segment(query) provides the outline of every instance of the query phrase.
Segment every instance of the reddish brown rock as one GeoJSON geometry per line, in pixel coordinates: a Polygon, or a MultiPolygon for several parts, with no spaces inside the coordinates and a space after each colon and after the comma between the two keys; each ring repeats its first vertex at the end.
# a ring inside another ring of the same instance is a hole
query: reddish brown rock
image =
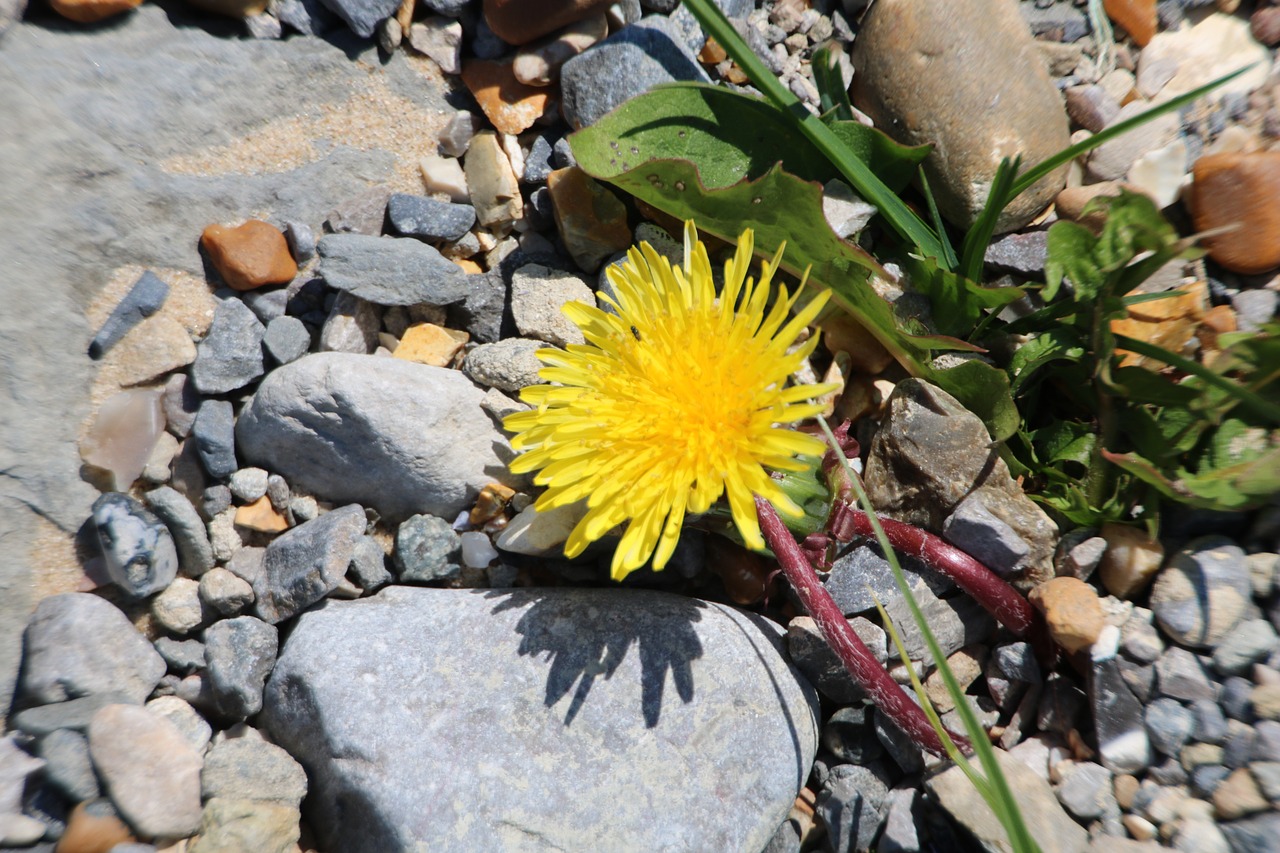
{"type": "Polygon", "coordinates": [[[55,12],[70,20],[82,23],[94,23],[137,7],[143,0],[51,0],[51,5],[55,12]]]}
{"type": "Polygon", "coordinates": [[[1146,46],[1155,35],[1157,22],[1156,0],[1104,0],[1104,7],[1111,20],[1125,30],[1139,46],[1146,46]]]}
{"type": "Polygon", "coordinates": [[[1280,266],[1280,175],[1280,150],[1210,154],[1198,159],[1193,168],[1194,181],[1187,193],[1196,231],[1206,231],[1236,224],[1235,230],[1203,240],[1211,257],[1227,269],[1244,274],[1259,274],[1280,266]]]}
{"type": "Polygon", "coordinates": [[[512,60],[499,61],[472,59],[463,63],[461,77],[487,117],[499,131],[510,134],[518,134],[529,128],[547,111],[551,98],[549,88],[532,86],[519,82],[514,73],[512,60]]]}
{"type": "Polygon", "coordinates": [[[483,0],[483,11],[486,22],[496,35],[508,43],[514,45],[522,45],[548,34],[565,26],[604,12],[614,0],[483,0]]]}
{"type": "Polygon", "coordinates": [[[576,166],[551,172],[547,184],[553,205],[557,227],[567,249],[574,260],[584,271],[595,272],[607,256],[628,248],[631,243],[631,232],[628,226],[626,208],[612,192],[576,166]]]}
{"type": "Polygon", "coordinates": [[[136,840],[126,824],[122,821],[107,799],[78,803],[67,818],[66,828],[56,846],[56,853],[106,853],[118,844],[125,844],[136,840]]]}
{"type": "Polygon", "coordinates": [[[1274,47],[1280,44],[1280,7],[1274,6],[1267,6],[1256,10],[1250,18],[1250,25],[1251,33],[1257,41],[1269,47],[1274,47]]]}
{"type": "Polygon", "coordinates": [[[201,243],[215,267],[229,286],[238,291],[246,291],[265,286],[289,283],[297,273],[297,266],[289,251],[284,235],[276,228],[261,220],[250,220],[237,227],[228,227],[217,224],[210,225],[202,232],[201,243]]]}
{"type": "Polygon", "coordinates": [[[1032,591],[1029,598],[1033,605],[1042,611],[1051,636],[1056,643],[1069,652],[1075,652],[1089,647],[1095,642],[1105,625],[1104,614],[1098,596],[1090,585],[1075,577],[1056,577],[1041,584],[1032,591]]]}
{"type": "MultiPolygon", "coordinates": [[[[1002,158],[1022,155],[1024,165],[1042,162],[1070,144],[1067,117],[1059,94],[1015,0],[879,0],[867,11],[853,48],[855,105],[891,136],[904,144],[931,144],[935,147],[923,165],[942,214],[962,229],[975,221],[986,201],[992,179],[1002,158]]],[[[1022,227],[1043,211],[1066,181],[1065,165],[1044,178],[1008,205],[996,223],[998,233],[1022,227]]]]}

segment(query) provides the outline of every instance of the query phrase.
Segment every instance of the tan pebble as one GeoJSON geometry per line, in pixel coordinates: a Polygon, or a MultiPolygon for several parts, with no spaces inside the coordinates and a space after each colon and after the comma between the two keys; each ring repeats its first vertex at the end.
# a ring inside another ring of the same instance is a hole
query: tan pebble
{"type": "Polygon", "coordinates": [[[856,374],[875,376],[882,372],[893,361],[893,357],[877,339],[867,331],[865,327],[847,314],[837,313],[822,322],[822,341],[830,352],[846,352],[850,358],[850,368],[856,374]]]}
{"type": "Polygon", "coordinates": [[[1136,814],[1125,814],[1122,818],[1122,822],[1129,834],[1137,841],[1148,841],[1158,837],[1158,828],[1150,821],[1136,814]]]}
{"type": "Polygon", "coordinates": [[[468,258],[456,258],[453,262],[465,272],[469,274],[476,274],[484,272],[483,268],[476,262],[468,258]]]}
{"type": "Polygon", "coordinates": [[[727,59],[727,53],[721,45],[712,37],[708,37],[699,52],[698,57],[699,62],[705,65],[714,66],[727,59]]]}
{"type": "Polygon", "coordinates": [[[519,134],[526,130],[545,114],[552,101],[547,88],[528,85],[519,81],[514,74],[512,60],[503,61],[471,59],[464,62],[461,75],[463,81],[495,128],[504,133],[519,134]]]}
{"type": "Polygon", "coordinates": [[[1202,318],[1200,327],[1197,331],[1197,337],[1204,350],[1218,350],[1218,335],[1237,331],[1236,316],[1234,309],[1228,305],[1218,305],[1209,309],[1202,318]]]}
{"type": "Polygon", "coordinates": [[[127,334],[104,358],[102,372],[121,386],[141,384],[191,364],[196,358],[196,347],[189,332],[176,320],[164,315],[155,315],[144,320],[127,334]]]}
{"type": "Polygon", "coordinates": [[[496,35],[509,44],[523,45],[583,19],[604,13],[614,0],[483,0],[483,11],[486,22],[496,35]]]}
{"type": "Polygon", "coordinates": [[[400,5],[395,14],[396,19],[401,26],[402,31],[408,32],[413,21],[414,14],[416,7],[416,0],[402,0],[400,5]]]}
{"type": "Polygon", "coordinates": [[[1105,181],[1086,185],[1064,188],[1055,198],[1055,209],[1060,218],[1080,223],[1095,233],[1100,233],[1106,218],[1105,210],[1092,209],[1086,214],[1086,208],[1095,198],[1119,196],[1123,185],[1117,181],[1105,181]]]}
{"type": "Polygon", "coordinates": [[[201,245],[209,255],[212,263],[230,287],[240,292],[270,285],[287,284],[297,274],[297,266],[290,253],[283,233],[268,223],[258,220],[250,220],[237,227],[228,227],[216,224],[206,227],[201,237],[201,245]]]}
{"type": "Polygon", "coordinates": [[[288,523],[285,517],[275,510],[268,497],[264,496],[253,502],[236,508],[234,519],[235,526],[264,533],[277,533],[288,529],[288,523]]]}
{"type": "Polygon", "coordinates": [[[1090,647],[1096,640],[1105,625],[1105,617],[1097,595],[1090,585],[1074,577],[1057,577],[1038,585],[1029,596],[1032,603],[1043,612],[1051,635],[1055,642],[1071,653],[1090,647]]]}
{"type": "Polygon", "coordinates": [[[428,193],[442,193],[448,195],[451,201],[458,203],[469,201],[469,192],[466,177],[460,161],[455,158],[432,155],[427,155],[421,158],[419,165],[425,189],[428,193]]]}
{"type": "Polygon", "coordinates": [[[1254,711],[1258,718],[1266,720],[1280,720],[1280,684],[1260,684],[1252,690],[1251,695],[1254,711]]]}
{"type": "Polygon", "coordinates": [[[558,79],[561,66],[570,59],[586,50],[608,34],[607,16],[600,15],[582,20],[563,30],[545,42],[527,47],[518,52],[513,64],[513,72],[517,80],[527,85],[539,87],[549,86],[558,79]]]}
{"type": "Polygon", "coordinates": [[[1233,771],[1213,792],[1212,801],[1216,815],[1220,820],[1233,820],[1268,809],[1269,805],[1248,768],[1242,767],[1233,771]]]}
{"type": "Polygon", "coordinates": [[[469,340],[469,335],[464,332],[447,329],[433,324],[418,324],[408,328],[393,351],[394,358],[440,367],[447,366],[458,352],[469,340]]]}
{"type": "Polygon", "coordinates": [[[1113,780],[1113,790],[1118,805],[1127,812],[1132,806],[1134,798],[1140,786],[1139,780],[1131,774],[1121,774],[1115,776],[1113,780]]]}
{"type": "Polygon", "coordinates": [[[548,178],[548,190],[552,200],[557,228],[567,250],[581,269],[594,273],[608,256],[628,248],[632,240],[625,206],[610,190],[587,175],[585,171],[576,166],[551,172],[548,178]]]}
{"type": "Polygon", "coordinates": [[[132,9],[140,5],[143,0],[51,0],[51,5],[55,12],[70,20],[80,23],[93,23],[132,9]]]}
{"type": "Polygon", "coordinates": [[[490,520],[504,512],[507,506],[515,494],[514,490],[499,483],[490,483],[483,487],[474,505],[469,513],[468,519],[471,524],[481,524],[490,520]]]}
{"type": "Polygon", "coordinates": [[[1099,577],[1107,591],[1121,599],[1128,599],[1147,585],[1161,565],[1164,555],[1163,549],[1159,541],[1149,536],[1142,527],[1107,523],[1101,528],[1101,536],[1107,541],[1107,547],[1099,566],[1099,577]]]}
{"type": "Polygon", "coordinates": [[[1188,192],[1188,200],[1196,229],[1203,232],[1235,225],[1234,230],[1203,240],[1211,257],[1229,270],[1246,274],[1262,273],[1280,266],[1280,206],[1275,202],[1280,195],[1280,151],[1211,154],[1201,157],[1193,167],[1194,180],[1188,192]]]}
{"type": "Polygon", "coordinates": [[[455,75],[461,72],[461,49],[463,38],[463,29],[460,21],[442,16],[431,16],[423,21],[415,23],[407,30],[410,44],[415,50],[433,60],[445,74],[455,75]]]}
{"type": "Polygon", "coordinates": [[[1139,46],[1146,46],[1155,35],[1157,23],[1156,0],[1104,0],[1104,7],[1111,20],[1124,29],[1139,46]]]}
{"type": "MultiPolygon", "coordinates": [[[[983,645],[975,644],[962,648],[948,657],[946,661],[962,690],[966,690],[981,674],[989,650],[983,645]]],[[[945,713],[956,707],[939,670],[935,669],[925,680],[924,685],[930,700],[940,713],[945,713]]]]}
{"type": "Polygon", "coordinates": [[[464,167],[472,204],[475,208],[478,222],[486,228],[507,233],[513,223],[523,216],[523,201],[516,176],[496,134],[490,131],[482,131],[474,136],[464,160],[464,167]]]}
{"type": "Polygon", "coordinates": [[[66,827],[55,849],[55,853],[108,853],[115,845],[128,843],[136,840],[125,823],[119,818],[107,799],[78,803],[68,816],[66,827]]]}
{"type": "MultiPolygon", "coordinates": [[[[1111,321],[1111,332],[1152,343],[1174,352],[1179,352],[1193,337],[1208,305],[1208,290],[1205,281],[1197,281],[1175,288],[1169,298],[1134,305],[1128,309],[1129,317],[1111,321]]],[[[1122,355],[1121,366],[1148,365],[1155,361],[1118,347],[1117,353],[1122,355]]]]}

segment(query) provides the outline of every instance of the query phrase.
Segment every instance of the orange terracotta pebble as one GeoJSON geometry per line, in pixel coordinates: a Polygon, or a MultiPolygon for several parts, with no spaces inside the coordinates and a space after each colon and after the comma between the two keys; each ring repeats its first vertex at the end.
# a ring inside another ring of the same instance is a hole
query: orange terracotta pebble
{"type": "Polygon", "coordinates": [[[483,268],[478,263],[471,259],[467,258],[456,258],[453,262],[467,274],[475,274],[484,272],[483,268]]]}
{"type": "Polygon", "coordinates": [[[468,514],[469,522],[474,525],[489,522],[504,512],[508,504],[515,494],[514,490],[499,483],[490,483],[483,488],[478,496],[475,504],[468,514]]]}
{"type": "Polygon", "coordinates": [[[1219,305],[1213,307],[1206,313],[1196,334],[1207,358],[1209,353],[1219,349],[1218,340],[1219,335],[1237,331],[1236,313],[1230,305],[1219,305]]]}
{"type": "Polygon", "coordinates": [[[297,274],[297,266],[289,251],[284,235],[276,228],[261,220],[250,220],[239,226],[231,227],[214,224],[204,229],[201,238],[201,245],[209,255],[211,261],[228,285],[237,291],[246,291],[269,285],[287,284],[297,274]]]}
{"type": "Polygon", "coordinates": [[[1031,603],[1043,612],[1051,636],[1056,643],[1069,652],[1075,652],[1089,647],[1095,642],[1105,625],[1104,614],[1098,596],[1090,585],[1075,577],[1055,577],[1037,586],[1029,596],[1031,603]]]}
{"type": "Polygon", "coordinates": [[[265,533],[279,533],[288,529],[288,523],[286,518],[273,508],[268,497],[264,495],[251,503],[238,507],[235,514],[234,523],[238,527],[265,533]]]}
{"type": "MultiPolygon", "coordinates": [[[[1175,353],[1179,352],[1196,333],[1208,303],[1207,286],[1202,280],[1174,289],[1182,295],[1137,304],[1129,308],[1129,317],[1111,322],[1112,333],[1149,342],[1175,353]]],[[[1138,366],[1159,363],[1118,347],[1116,352],[1122,355],[1121,366],[1138,366]]]]}
{"type": "Polygon", "coordinates": [[[106,853],[114,846],[136,840],[129,829],[105,800],[90,802],[83,802],[75,806],[68,818],[66,828],[56,846],[57,853],[106,853]]]}
{"type": "Polygon", "coordinates": [[[1213,153],[1197,160],[1193,168],[1194,181],[1189,190],[1189,204],[1196,229],[1201,232],[1238,224],[1234,230],[1203,240],[1210,256],[1227,269],[1243,274],[1258,274],[1280,267],[1280,161],[1280,151],[1213,153]]]}
{"type": "Polygon", "coordinates": [[[407,328],[392,356],[396,358],[439,367],[447,366],[461,349],[469,340],[469,335],[465,332],[448,329],[429,323],[421,323],[407,328]]]}
{"type": "Polygon", "coordinates": [[[51,5],[55,12],[70,20],[80,23],[94,23],[137,7],[143,0],[51,0],[51,5]]]}
{"type": "Polygon", "coordinates": [[[627,249],[631,244],[631,235],[625,206],[613,193],[576,166],[551,172],[548,177],[548,191],[552,201],[557,227],[566,248],[575,261],[584,271],[595,272],[607,256],[627,249]]]}
{"type": "Polygon", "coordinates": [[[546,112],[551,102],[548,88],[525,85],[515,77],[512,60],[500,61],[473,59],[464,62],[461,75],[463,81],[495,128],[507,134],[518,134],[528,129],[546,112]]]}
{"type": "Polygon", "coordinates": [[[1146,46],[1155,35],[1157,23],[1157,12],[1155,0],[1104,0],[1104,7],[1111,20],[1123,28],[1139,46],[1146,46]]]}

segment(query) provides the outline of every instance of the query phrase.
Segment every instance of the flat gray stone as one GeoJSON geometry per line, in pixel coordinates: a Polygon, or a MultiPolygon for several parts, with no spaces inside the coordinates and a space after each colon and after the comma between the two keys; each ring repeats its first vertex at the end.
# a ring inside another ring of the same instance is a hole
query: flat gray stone
{"type": "Polygon", "coordinates": [[[450,203],[420,196],[397,193],[389,198],[387,211],[388,217],[396,231],[403,235],[434,241],[451,242],[459,239],[469,231],[476,221],[476,211],[471,205],[450,203]]]}
{"type": "Polygon", "coordinates": [[[278,631],[276,627],[251,616],[242,616],[217,622],[204,631],[209,680],[217,710],[227,717],[238,720],[254,715],[261,709],[263,685],[275,662],[278,649],[278,631]]]}
{"type": "Polygon", "coordinates": [[[255,613],[262,620],[273,625],[290,617],[320,600],[339,585],[351,560],[356,544],[365,533],[366,519],[362,506],[352,504],[334,510],[296,527],[274,539],[262,554],[262,570],[252,581],[255,598],[255,613]]]}
{"type": "Polygon", "coordinates": [[[214,566],[214,559],[205,524],[190,501],[175,489],[163,486],[147,492],[145,496],[149,507],[168,528],[176,547],[179,566],[186,575],[197,578],[214,566]]]}
{"type": "Polygon", "coordinates": [[[373,508],[391,522],[424,512],[451,519],[472,503],[482,487],[495,480],[517,488],[521,481],[510,474],[506,465],[514,456],[506,440],[480,406],[484,394],[458,372],[399,360],[337,353],[313,354],[270,373],[241,414],[236,430],[242,457],[282,474],[293,486],[337,502],[354,501],[373,508]]]}
{"type": "Polygon", "coordinates": [[[39,756],[46,762],[45,773],[47,779],[73,802],[96,799],[101,793],[91,762],[87,737],[83,734],[71,729],[59,729],[50,733],[39,741],[39,756]]]}
{"type": "Polygon", "coordinates": [[[65,593],[46,598],[40,603],[27,626],[24,638],[25,651],[20,696],[21,706],[42,705],[103,693],[121,693],[128,701],[141,704],[165,673],[164,661],[121,611],[105,599],[86,593],[65,593]]]}
{"type": "Polygon", "coordinates": [[[590,590],[483,592],[391,587],[371,598],[326,604],[299,617],[270,680],[261,719],[274,740],[310,769],[309,819],[323,848],[353,852],[424,848],[443,851],[584,849],[599,850],[761,850],[786,815],[811,766],[817,741],[817,697],[781,656],[779,630],[772,622],[723,606],[651,591],[590,590]]]}
{"type": "Polygon", "coordinates": [[[190,368],[189,376],[196,389],[204,394],[221,394],[243,387],[262,375],[264,370],[262,345],[265,328],[252,311],[239,298],[229,297],[219,301],[210,327],[205,337],[197,346],[197,355],[190,368]]]}
{"type": "Polygon", "coordinates": [[[216,797],[231,799],[274,801],[297,808],[306,794],[308,785],[305,771],[285,750],[278,746],[253,737],[222,740],[206,754],[202,776],[202,793],[206,800],[216,797]]]}
{"type": "Polygon", "coordinates": [[[17,674],[23,627],[34,606],[32,568],[49,566],[49,552],[36,549],[50,532],[72,537],[98,494],[79,477],[78,431],[88,413],[94,366],[86,351],[92,335],[84,311],[102,286],[127,265],[131,284],[140,269],[152,269],[167,281],[171,269],[202,276],[198,235],[211,222],[240,221],[270,211],[277,220],[320,223],[335,201],[390,180],[400,152],[374,148],[363,150],[317,130],[317,147],[303,146],[293,166],[241,169],[216,155],[268,132],[281,116],[297,113],[299,88],[281,83],[305,76],[308,106],[320,110],[368,91],[371,71],[399,97],[430,113],[445,111],[444,84],[427,84],[401,53],[380,61],[376,45],[306,36],[271,42],[223,37],[196,23],[208,13],[146,5],[97,27],[48,26],[48,19],[19,21],[6,31],[0,58],[0,162],[28,164],[0,180],[0,258],[22,260],[5,264],[0,284],[0,355],[5,377],[0,400],[0,547],[0,685],[0,708],[7,708],[17,674]]]}
{"type": "Polygon", "coordinates": [[[384,306],[427,304],[440,306],[463,300],[468,289],[466,275],[456,264],[446,259],[433,247],[412,238],[395,238],[358,234],[331,234],[320,238],[316,247],[320,257],[319,274],[328,285],[373,303],[384,306]]]}

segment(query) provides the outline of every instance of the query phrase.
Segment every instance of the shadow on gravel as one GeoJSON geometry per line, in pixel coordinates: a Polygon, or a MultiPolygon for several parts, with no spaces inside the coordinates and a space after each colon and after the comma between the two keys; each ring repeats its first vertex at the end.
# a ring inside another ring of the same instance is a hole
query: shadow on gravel
{"type": "Polygon", "coordinates": [[[548,709],[573,692],[563,723],[568,727],[579,713],[598,678],[611,679],[633,646],[637,647],[641,673],[641,709],[647,729],[658,726],[669,671],[681,702],[690,703],[694,695],[691,662],[704,654],[701,642],[693,628],[707,604],[694,599],[664,596],[664,606],[659,616],[653,608],[634,607],[628,596],[601,589],[596,600],[570,599],[559,595],[548,598],[541,590],[490,590],[485,595],[498,601],[493,612],[527,607],[515,628],[522,637],[519,654],[544,657],[549,663],[544,703],[548,709]]]}

